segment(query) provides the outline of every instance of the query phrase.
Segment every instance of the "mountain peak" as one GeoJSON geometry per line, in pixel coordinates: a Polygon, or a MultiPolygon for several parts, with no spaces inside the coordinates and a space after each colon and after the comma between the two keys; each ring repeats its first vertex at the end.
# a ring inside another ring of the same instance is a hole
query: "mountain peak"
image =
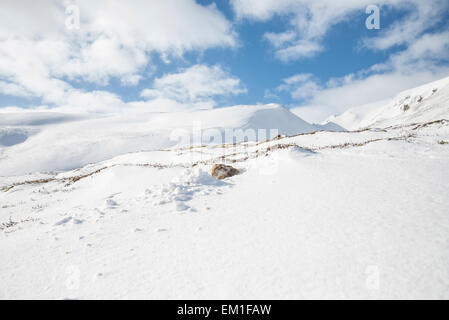
{"type": "Polygon", "coordinates": [[[379,127],[379,128],[396,125],[405,125],[420,122],[427,122],[449,118],[449,76],[448,77],[414,88],[403,91],[391,98],[348,109],[348,110],[340,115],[329,117],[325,123],[333,122],[347,129],[351,130],[368,127],[379,127]]]}

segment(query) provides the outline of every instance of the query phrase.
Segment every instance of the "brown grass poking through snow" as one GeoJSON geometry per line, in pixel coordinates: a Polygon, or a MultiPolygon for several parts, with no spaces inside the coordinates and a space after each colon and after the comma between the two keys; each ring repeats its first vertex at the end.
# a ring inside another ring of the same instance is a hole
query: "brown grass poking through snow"
{"type": "MultiPolygon", "coordinates": [[[[68,186],[88,177],[92,176],[112,167],[121,166],[135,166],[162,169],[178,167],[185,168],[191,168],[200,165],[209,165],[219,163],[233,163],[242,162],[259,157],[266,156],[277,150],[286,149],[295,147],[314,152],[321,150],[332,149],[341,149],[355,147],[361,147],[374,142],[384,141],[405,140],[415,137],[414,133],[405,136],[373,139],[361,142],[348,142],[340,144],[317,147],[306,147],[291,143],[284,144],[280,143],[282,139],[306,135],[313,135],[320,131],[288,136],[283,136],[279,135],[270,140],[255,142],[250,146],[260,146],[276,140],[278,143],[274,145],[268,146],[264,149],[258,149],[253,152],[236,152],[205,160],[198,161],[188,164],[168,164],[152,163],[130,164],[129,163],[117,164],[103,167],[89,173],[65,178],[50,178],[18,182],[0,189],[0,191],[7,192],[17,186],[37,184],[42,184],[52,182],[60,182],[64,183],[68,186]],[[242,156],[238,158],[235,157],[242,156]]],[[[449,120],[442,119],[420,124],[416,123],[400,126],[393,126],[382,129],[376,129],[385,132],[389,129],[394,129],[410,127],[411,131],[437,124],[441,124],[445,125],[449,123],[449,120]]],[[[156,151],[172,151],[184,152],[189,150],[205,148],[205,146],[196,146],[189,148],[185,148],[158,150],[156,151]]],[[[227,148],[248,144],[242,141],[242,143],[226,144],[215,146],[217,148],[227,148]]],[[[361,130],[347,131],[345,133],[357,133],[374,129],[370,128],[359,129],[361,130]]],[[[447,144],[447,141],[438,141],[439,144],[447,144]]],[[[141,151],[145,153],[150,151],[141,151]]]]}

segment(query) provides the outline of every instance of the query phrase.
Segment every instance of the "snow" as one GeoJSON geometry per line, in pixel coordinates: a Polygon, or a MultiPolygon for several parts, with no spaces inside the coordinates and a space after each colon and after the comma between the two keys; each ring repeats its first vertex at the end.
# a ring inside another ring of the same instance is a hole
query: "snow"
{"type": "Polygon", "coordinates": [[[376,299],[449,298],[449,169],[449,124],[445,98],[446,87],[442,85],[433,95],[426,96],[419,106],[409,102],[414,115],[392,114],[390,119],[375,117],[377,126],[359,131],[316,131],[318,127],[302,122],[278,105],[237,107],[186,113],[93,117],[33,126],[19,122],[3,124],[2,130],[31,130],[25,141],[1,148],[0,211],[0,298],[87,299],[92,298],[113,299],[266,299],[339,298],[376,299]],[[189,147],[170,140],[170,130],[189,129],[199,118],[203,129],[279,128],[283,135],[267,141],[249,139],[235,144],[202,143],[189,147]],[[215,163],[225,163],[238,169],[241,174],[219,181],[210,176],[210,170],[215,163]]]}
{"type": "Polygon", "coordinates": [[[381,128],[394,125],[401,125],[422,122],[428,122],[444,118],[448,119],[449,109],[449,77],[416,88],[410,89],[400,93],[393,98],[349,109],[344,113],[340,115],[331,117],[325,122],[332,122],[341,126],[349,130],[354,130],[367,127],[376,127],[381,128]]]}
{"type": "Polygon", "coordinates": [[[275,135],[280,134],[288,135],[314,131],[319,128],[304,121],[280,105],[271,104],[251,106],[237,106],[212,110],[203,110],[192,112],[158,113],[130,114],[99,117],[34,112],[30,113],[14,114],[0,113],[0,176],[19,175],[39,171],[43,172],[74,169],[90,163],[99,162],[124,153],[149,149],[150,150],[163,149],[169,147],[191,145],[195,131],[201,132],[204,141],[219,144],[230,141],[225,132],[227,128],[240,132],[235,141],[250,140],[264,140],[270,137],[270,129],[275,129],[275,135]],[[254,129],[255,135],[244,136],[248,129],[254,129]],[[265,136],[256,136],[260,129],[266,130],[265,136]],[[210,134],[214,139],[208,140],[210,134]],[[1,147],[8,144],[8,148],[1,147]]]}

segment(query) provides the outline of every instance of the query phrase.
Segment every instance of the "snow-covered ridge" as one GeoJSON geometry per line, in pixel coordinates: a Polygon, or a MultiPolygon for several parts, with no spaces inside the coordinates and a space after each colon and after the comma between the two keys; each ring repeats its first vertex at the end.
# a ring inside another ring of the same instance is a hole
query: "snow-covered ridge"
{"type": "Polygon", "coordinates": [[[308,153],[323,152],[330,150],[347,149],[360,147],[384,141],[410,141],[418,137],[434,144],[440,141],[446,141],[449,136],[449,121],[442,120],[426,123],[392,127],[387,130],[367,129],[345,132],[317,131],[288,136],[282,135],[263,141],[256,141],[233,143],[218,145],[202,145],[186,147],[142,151],[125,153],[104,161],[90,164],[73,170],[51,173],[33,173],[21,176],[4,177],[0,186],[0,190],[6,190],[14,186],[32,184],[43,184],[54,182],[70,185],[83,179],[88,178],[115,167],[142,167],[159,169],[192,168],[199,166],[207,166],[222,162],[232,164],[246,162],[252,159],[268,156],[280,150],[296,148],[308,153]]]}
{"type": "Polygon", "coordinates": [[[199,130],[204,135],[218,132],[220,140],[214,139],[199,142],[220,144],[226,142],[249,140],[264,140],[270,137],[270,129],[275,129],[278,134],[290,135],[321,130],[322,127],[309,124],[280,105],[268,104],[269,105],[237,106],[216,109],[184,112],[129,114],[109,116],[82,116],[35,112],[14,114],[0,113],[0,176],[39,171],[65,170],[80,167],[86,164],[105,160],[124,153],[142,150],[154,150],[191,144],[194,131],[199,130]],[[227,129],[240,130],[240,136],[227,138],[224,133],[227,129]],[[266,135],[261,137],[257,136],[259,130],[266,131],[266,135]],[[253,131],[256,135],[242,136],[253,131]]]}
{"type": "Polygon", "coordinates": [[[404,91],[389,99],[349,109],[341,115],[333,116],[327,119],[326,122],[333,122],[349,130],[353,130],[366,127],[376,127],[381,128],[396,125],[403,125],[413,123],[428,122],[443,119],[449,119],[449,77],[448,77],[422,86],[404,91]]]}

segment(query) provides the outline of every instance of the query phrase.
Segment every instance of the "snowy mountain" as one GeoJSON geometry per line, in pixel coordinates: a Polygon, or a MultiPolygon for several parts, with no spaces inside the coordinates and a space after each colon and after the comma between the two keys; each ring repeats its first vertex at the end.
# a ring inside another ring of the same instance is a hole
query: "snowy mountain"
{"type": "Polygon", "coordinates": [[[448,119],[449,111],[449,77],[416,88],[410,89],[400,93],[393,98],[350,109],[340,115],[331,117],[324,123],[333,122],[349,130],[354,130],[367,127],[374,127],[381,128],[390,126],[432,121],[442,119],[448,119]]]}
{"type": "Polygon", "coordinates": [[[402,94],[383,106],[353,117],[337,117],[341,124],[357,126],[368,123],[374,127],[356,131],[319,131],[278,105],[243,106],[196,112],[147,114],[80,118],[68,115],[30,114],[1,116],[3,146],[0,150],[0,298],[86,299],[90,298],[217,299],[378,298],[448,298],[449,258],[447,252],[449,240],[449,169],[449,113],[447,109],[447,86],[442,81],[402,94]],[[277,129],[280,134],[266,140],[240,136],[218,142],[219,138],[194,144],[178,138],[195,136],[195,127],[204,137],[222,136],[227,130],[277,129]],[[210,175],[214,164],[227,164],[238,170],[240,174],[218,181],[210,175]],[[407,103],[410,109],[400,110],[407,103]]]}
{"type": "Polygon", "coordinates": [[[270,137],[270,130],[275,129],[272,138],[278,134],[289,135],[310,132],[323,129],[322,127],[309,124],[278,104],[238,106],[209,110],[182,112],[131,114],[107,116],[87,116],[60,114],[41,112],[26,112],[17,114],[0,113],[0,176],[40,171],[68,170],[94,162],[102,161],[120,154],[142,150],[152,150],[173,147],[180,147],[193,143],[194,133],[201,132],[198,143],[219,144],[227,142],[249,140],[265,140],[270,137]],[[241,133],[228,138],[225,133],[228,128],[241,133]],[[266,130],[265,136],[258,137],[258,129],[266,130]]]}

